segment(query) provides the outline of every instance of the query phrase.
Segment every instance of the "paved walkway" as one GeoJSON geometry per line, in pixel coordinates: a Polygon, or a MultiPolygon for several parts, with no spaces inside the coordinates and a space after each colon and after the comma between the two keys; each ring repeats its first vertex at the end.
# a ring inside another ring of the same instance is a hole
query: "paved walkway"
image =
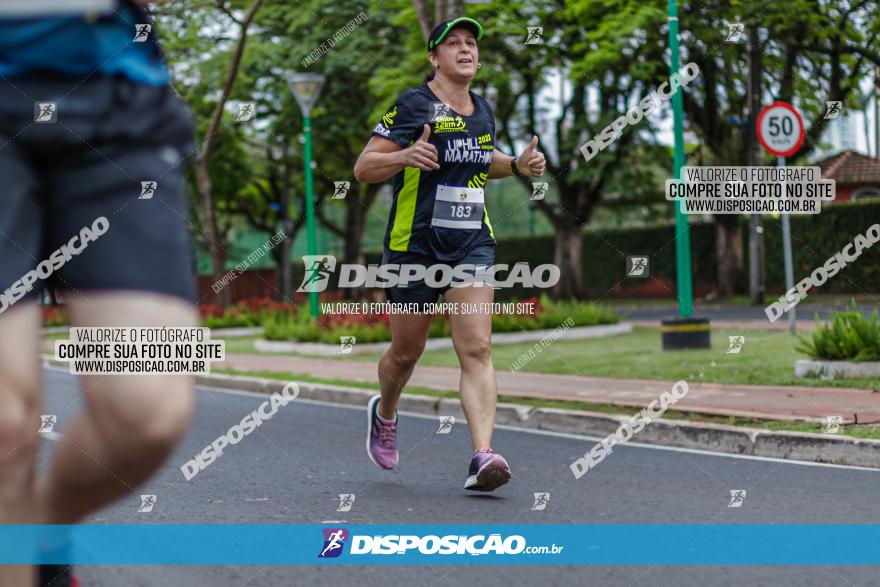
{"type": "MultiPolygon", "coordinates": [[[[869,390],[817,387],[780,387],[689,382],[689,394],[676,403],[675,409],[710,414],[776,419],[820,419],[830,415],[841,415],[844,423],[880,422],[880,394],[869,390]]],[[[500,394],[523,397],[616,404],[641,408],[672,387],[673,382],[631,379],[617,379],[519,372],[513,373],[498,370],[497,375],[500,394]]],[[[225,363],[216,366],[241,370],[263,370],[353,381],[376,382],[376,369],[373,363],[365,361],[243,354],[228,354],[225,363]]],[[[455,368],[417,366],[409,383],[414,386],[443,390],[458,389],[459,370],[455,368]]]]}

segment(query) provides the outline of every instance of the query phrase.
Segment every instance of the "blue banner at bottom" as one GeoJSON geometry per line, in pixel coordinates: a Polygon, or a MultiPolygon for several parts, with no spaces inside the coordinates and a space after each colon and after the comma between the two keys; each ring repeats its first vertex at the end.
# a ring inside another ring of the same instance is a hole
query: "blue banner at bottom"
{"type": "Polygon", "coordinates": [[[549,525],[242,525],[134,524],[60,526],[0,525],[0,564],[206,564],[239,565],[365,564],[415,564],[688,565],[880,565],[880,525],[549,525]]]}

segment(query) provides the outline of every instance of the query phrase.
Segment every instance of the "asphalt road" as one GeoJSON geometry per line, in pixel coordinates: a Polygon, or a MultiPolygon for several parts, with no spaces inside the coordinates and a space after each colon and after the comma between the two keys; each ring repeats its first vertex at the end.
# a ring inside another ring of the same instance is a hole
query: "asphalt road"
{"type": "MultiPolygon", "coordinates": [[[[140,492],[158,495],[153,513],[137,513],[140,497],[132,496],[94,515],[94,523],[324,523],[329,520],[363,523],[880,523],[877,495],[880,472],[829,466],[815,466],[627,445],[618,447],[597,468],[575,481],[567,465],[590,448],[597,439],[498,429],[494,445],[512,463],[513,481],[493,495],[471,495],[462,490],[471,450],[465,425],[457,422],[450,434],[437,434],[438,420],[401,414],[399,438],[400,467],[392,472],[381,471],[367,459],[364,448],[365,417],[362,409],[300,401],[289,404],[191,481],[185,480],[178,467],[265,400],[264,396],[200,388],[194,424],[171,460],[140,492]],[[546,511],[531,511],[534,492],[549,491],[550,499],[546,511]],[[357,495],[352,511],[336,512],[340,492],[357,495]],[[728,508],[730,489],[748,490],[742,508],[728,508]]],[[[157,566],[123,567],[100,566],[77,570],[84,587],[151,586],[199,587],[357,584],[362,587],[392,583],[419,585],[663,585],[880,585],[876,568],[816,566],[807,567],[537,566],[321,566],[157,566]]],[[[45,370],[46,413],[58,415],[56,430],[62,429],[78,407],[76,381],[64,372],[45,370]]],[[[54,444],[47,439],[42,464],[54,444]]]]}

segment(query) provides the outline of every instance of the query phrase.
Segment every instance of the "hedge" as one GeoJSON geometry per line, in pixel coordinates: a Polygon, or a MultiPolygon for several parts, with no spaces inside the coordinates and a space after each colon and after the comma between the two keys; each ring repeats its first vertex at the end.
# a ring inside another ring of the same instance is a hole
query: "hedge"
{"type": "MultiPolygon", "coordinates": [[[[669,277],[674,283],[675,269],[674,224],[650,227],[594,230],[587,229],[584,234],[582,262],[585,291],[591,297],[603,297],[615,283],[625,280],[625,256],[644,254],[650,256],[650,272],[652,276],[669,277]]],[[[824,263],[827,258],[839,251],[859,233],[864,234],[868,227],[880,221],[880,201],[838,203],[828,206],[818,215],[791,216],[792,242],[796,281],[824,263]]],[[[866,294],[880,292],[880,244],[864,252],[858,260],[822,286],[822,293],[866,294]]],[[[496,254],[496,263],[526,262],[533,266],[553,262],[553,235],[505,238],[500,234],[496,254]]],[[[714,222],[696,222],[690,226],[693,283],[715,284],[717,268],[715,245],[716,226],[714,222]]],[[[764,215],[766,290],[782,293],[784,289],[784,274],[780,219],[764,215]]],[[[495,294],[498,299],[539,295],[542,291],[517,288],[511,291],[499,290],[495,294]]],[[[744,261],[747,273],[749,252],[747,233],[749,220],[742,216],[739,229],[743,231],[744,261]]],[[[364,253],[367,264],[381,264],[381,252],[376,250],[364,253]]],[[[300,262],[295,268],[296,284],[300,284],[303,268],[300,262]]]]}
{"type": "MultiPolygon", "coordinates": [[[[838,252],[858,234],[864,234],[871,225],[880,222],[880,201],[832,204],[817,215],[790,216],[795,283],[824,263],[828,258],[838,252]]],[[[821,286],[821,293],[874,294],[880,291],[880,243],[863,252],[859,258],[821,286]]],[[[765,281],[767,290],[781,292],[785,290],[781,220],[765,217],[765,281]]]]}

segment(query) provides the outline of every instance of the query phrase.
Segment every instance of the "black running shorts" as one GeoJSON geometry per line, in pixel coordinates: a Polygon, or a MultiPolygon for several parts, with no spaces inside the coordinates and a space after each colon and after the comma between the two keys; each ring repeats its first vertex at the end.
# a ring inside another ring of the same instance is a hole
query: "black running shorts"
{"type": "MultiPolygon", "coordinates": [[[[494,245],[481,245],[470,250],[460,259],[456,261],[442,261],[432,256],[411,252],[402,252],[385,249],[382,261],[382,265],[417,265],[427,268],[445,266],[453,268],[463,265],[470,265],[475,266],[469,272],[472,278],[476,267],[488,267],[494,265],[494,245]]],[[[452,287],[466,283],[475,279],[458,281],[452,278],[449,283],[438,287],[432,286],[425,278],[409,283],[405,286],[387,287],[386,294],[389,302],[396,304],[416,305],[422,312],[428,306],[437,302],[441,296],[452,287]]],[[[492,287],[487,284],[483,287],[492,287]]]]}
{"type": "Polygon", "coordinates": [[[192,301],[194,296],[193,259],[188,227],[189,222],[183,168],[194,149],[192,117],[170,87],[137,84],[120,77],[83,79],[47,74],[0,80],[0,261],[0,312],[21,299],[35,296],[48,281],[59,291],[136,290],[166,294],[192,301]]]}

